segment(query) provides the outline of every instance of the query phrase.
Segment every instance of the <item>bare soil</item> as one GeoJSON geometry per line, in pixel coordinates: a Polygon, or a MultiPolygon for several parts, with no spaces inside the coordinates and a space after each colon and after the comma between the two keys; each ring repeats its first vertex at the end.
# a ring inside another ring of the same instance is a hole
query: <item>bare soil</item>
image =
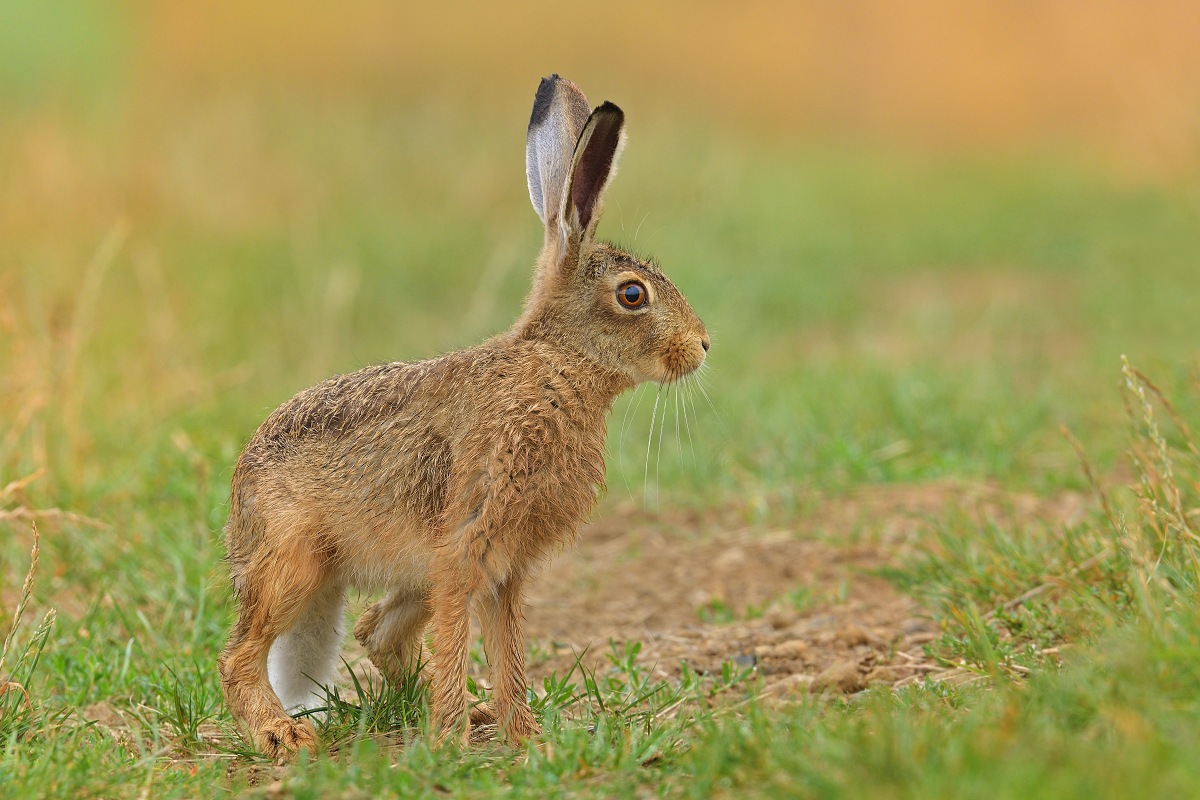
{"type": "Polygon", "coordinates": [[[990,485],[955,482],[876,487],[835,498],[817,498],[784,528],[741,527],[716,514],[650,513],[631,507],[613,509],[583,530],[577,548],[558,557],[529,589],[527,617],[532,650],[530,673],[536,687],[544,675],[567,672],[581,652],[588,666],[606,665],[611,644],[642,643],[639,660],[664,677],[678,677],[683,661],[697,672],[719,673],[724,661],[755,670],[768,694],[784,697],[806,686],[809,692],[853,693],[873,684],[895,685],[923,678],[957,680],[967,676],[937,664],[925,654],[923,646],[941,633],[927,613],[877,574],[880,567],[898,563],[911,549],[929,520],[954,508],[984,517],[1019,516],[1066,522],[1083,513],[1084,499],[1071,493],[1050,501],[1002,493],[990,485]]]}

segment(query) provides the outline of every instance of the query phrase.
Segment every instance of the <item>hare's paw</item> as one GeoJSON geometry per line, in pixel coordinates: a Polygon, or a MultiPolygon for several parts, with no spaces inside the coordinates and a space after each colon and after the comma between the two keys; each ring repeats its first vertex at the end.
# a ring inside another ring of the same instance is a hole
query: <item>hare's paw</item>
{"type": "Polygon", "coordinates": [[[400,685],[414,675],[420,676],[421,667],[428,661],[423,642],[423,632],[429,613],[421,596],[393,592],[386,598],[370,606],[360,617],[354,628],[354,636],[365,649],[370,660],[393,685],[400,685]]]}
{"type": "Polygon", "coordinates": [[[495,712],[489,703],[481,702],[476,704],[470,709],[469,716],[470,722],[473,726],[486,725],[493,725],[498,721],[495,712]]]}
{"type": "Polygon", "coordinates": [[[367,655],[371,662],[392,686],[403,686],[411,679],[415,677],[419,683],[424,683],[424,677],[420,669],[422,655],[409,656],[392,651],[381,651],[367,648],[367,655]]]}
{"type": "Polygon", "coordinates": [[[541,729],[528,707],[522,707],[515,710],[501,726],[503,734],[507,741],[513,744],[518,744],[541,735],[541,729]]]}
{"type": "Polygon", "coordinates": [[[470,730],[468,725],[453,725],[445,727],[440,727],[433,741],[433,749],[438,750],[448,748],[452,750],[462,750],[468,748],[470,744],[470,730]]]}
{"type": "Polygon", "coordinates": [[[261,752],[279,764],[287,763],[302,749],[308,750],[311,755],[316,755],[317,743],[314,727],[308,721],[287,718],[271,720],[257,731],[254,738],[261,752]]]}

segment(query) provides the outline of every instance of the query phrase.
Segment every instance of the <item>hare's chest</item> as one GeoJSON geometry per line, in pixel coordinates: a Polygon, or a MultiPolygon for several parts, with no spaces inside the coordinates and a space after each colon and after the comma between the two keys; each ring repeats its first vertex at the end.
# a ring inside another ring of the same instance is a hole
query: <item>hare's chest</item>
{"type": "Polygon", "coordinates": [[[545,538],[569,537],[591,511],[604,484],[604,432],[564,423],[548,425],[524,425],[496,438],[487,467],[487,504],[503,528],[519,528],[523,534],[545,538]]]}
{"type": "Polygon", "coordinates": [[[603,439],[595,442],[581,442],[569,452],[553,454],[540,468],[537,480],[533,482],[539,492],[536,499],[540,518],[555,520],[559,528],[568,528],[573,532],[575,527],[586,519],[594,506],[604,485],[605,469],[603,439]]]}

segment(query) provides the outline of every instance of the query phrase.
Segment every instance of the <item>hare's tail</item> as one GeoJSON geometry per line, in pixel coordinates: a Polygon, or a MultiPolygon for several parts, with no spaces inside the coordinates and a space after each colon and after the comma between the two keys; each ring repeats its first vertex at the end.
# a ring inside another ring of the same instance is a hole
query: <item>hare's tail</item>
{"type": "Polygon", "coordinates": [[[344,632],[345,588],[330,582],[313,596],[292,629],[281,635],[271,645],[267,663],[269,682],[285,709],[290,712],[325,707],[327,700],[325,687],[332,687],[336,674],[337,661],[344,632]]]}

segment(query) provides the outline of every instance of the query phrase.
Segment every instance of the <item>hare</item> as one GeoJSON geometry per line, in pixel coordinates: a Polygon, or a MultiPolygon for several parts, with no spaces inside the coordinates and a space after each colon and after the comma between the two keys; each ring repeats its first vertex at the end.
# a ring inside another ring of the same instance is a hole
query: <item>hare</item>
{"type": "Polygon", "coordinates": [[[706,328],[674,285],[653,264],[594,239],[602,204],[624,141],[624,114],[609,101],[590,111],[584,94],[572,83],[552,74],[537,89],[527,135],[526,171],[532,204],[545,226],[544,243],[523,313],[511,329],[474,347],[416,363],[390,363],[336,376],[298,394],[268,416],[242,452],[233,473],[226,553],[240,610],[218,664],[226,704],[262,752],[283,762],[301,748],[316,752],[315,732],[309,721],[288,712],[321,706],[336,666],[348,588],[387,593],[359,618],[353,633],[385,677],[395,680],[420,667],[426,625],[432,622],[432,656],[428,664],[431,728],[438,743],[467,741],[471,719],[493,721],[506,739],[515,743],[540,733],[526,697],[522,593],[527,578],[553,551],[570,543],[604,487],[606,418],[616,397],[642,381],[675,382],[702,365],[710,344],[706,328]],[[480,619],[493,685],[492,707],[470,710],[466,682],[471,608],[480,619]]]}

